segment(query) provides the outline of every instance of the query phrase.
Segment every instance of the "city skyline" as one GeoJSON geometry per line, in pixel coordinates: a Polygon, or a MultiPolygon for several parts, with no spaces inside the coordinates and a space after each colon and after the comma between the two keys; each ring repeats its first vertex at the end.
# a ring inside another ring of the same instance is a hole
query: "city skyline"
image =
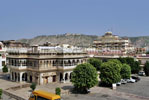
{"type": "Polygon", "coordinates": [[[148,20],[149,15],[147,12],[148,8],[149,9],[148,5],[149,1],[145,0],[142,1],[138,0],[127,0],[123,1],[115,0],[110,1],[106,0],[79,0],[71,1],[67,0],[59,1],[58,0],[52,1],[47,0],[43,1],[39,0],[34,1],[36,0],[28,1],[30,0],[22,1],[16,0],[10,1],[4,0],[6,1],[0,1],[0,13],[1,11],[0,18],[0,33],[1,35],[0,40],[6,40],[26,38],[32,38],[41,35],[53,35],[69,33],[74,33],[92,35],[96,35],[100,36],[105,34],[104,33],[107,31],[112,31],[115,35],[132,37],[141,36],[148,36],[149,31],[147,26],[149,26],[149,18],[148,20]]]}

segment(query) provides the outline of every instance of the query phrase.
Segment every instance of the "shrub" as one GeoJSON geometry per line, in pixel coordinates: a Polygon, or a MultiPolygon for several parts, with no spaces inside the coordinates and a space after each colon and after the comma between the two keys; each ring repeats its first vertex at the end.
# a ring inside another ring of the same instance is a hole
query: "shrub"
{"type": "Polygon", "coordinates": [[[71,81],[74,85],[76,91],[80,93],[87,93],[87,90],[92,87],[96,85],[98,83],[97,74],[96,68],[91,65],[92,64],[86,63],[84,64],[77,65],[77,67],[73,70],[72,74],[72,78],[71,81]]]}
{"type": "Polygon", "coordinates": [[[8,72],[8,69],[6,65],[2,68],[2,70],[4,73],[8,72]]]}
{"type": "Polygon", "coordinates": [[[2,93],[2,89],[0,89],[0,98],[1,100],[2,93]]]}
{"type": "Polygon", "coordinates": [[[121,70],[120,75],[121,73],[121,78],[124,79],[129,79],[131,75],[131,69],[129,65],[125,64],[123,64],[121,70]]]}
{"type": "Polygon", "coordinates": [[[32,83],[30,86],[30,88],[34,91],[36,88],[36,83],[32,83]]]}
{"type": "Polygon", "coordinates": [[[144,66],[144,71],[147,77],[148,75],[149,77],[149,61],[147,61],[144,66]]]}
{"type": "Polygon", "coordinates": [[[58,86],[55,90],[55,91],[57,95],[61,95],[61,90],[58,86]]]}

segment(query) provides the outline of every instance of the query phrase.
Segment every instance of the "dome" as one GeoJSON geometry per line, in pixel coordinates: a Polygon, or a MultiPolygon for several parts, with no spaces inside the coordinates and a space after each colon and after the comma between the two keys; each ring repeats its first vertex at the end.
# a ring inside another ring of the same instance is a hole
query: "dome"
{"type": "Polygon", "coordinates": [[[104,34],[106,35],[112,35],[112,33],[113,32],[109,31],[104,34]]]}

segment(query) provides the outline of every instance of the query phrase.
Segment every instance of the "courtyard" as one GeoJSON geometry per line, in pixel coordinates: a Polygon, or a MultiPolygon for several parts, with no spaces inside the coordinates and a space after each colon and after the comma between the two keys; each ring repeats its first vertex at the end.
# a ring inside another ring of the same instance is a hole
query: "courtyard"
{"type": "MultiPolygon", "coordinates": [[[[62,91],[62,99],[65,100],[99,100],[119,100],[149,100],[149,91],[148,93],[149,87],[149,77],[141,77],[141,81],[140,81],[136,83],[128,83],[124,85],[119,86],[118,85],[117,90],[113,90],[109,88],[94,86],[96,87],[91,88],[91,92],[88,94],[76,94],[69,92],[73,87],[74,86],[70,83],[52,83],[44,85],[38,85],[36,89],[39,89],[55,93],[55,88],[57,87],[61,87],[62,91]]],[[[10,92],[15,95],[20,96],[26,99],[26,100],[28,99],[31,92],[31,90],[29,86],[24,88],[13,88],[11,87],[15,87],[28,83],[19,83],[13,82],[8,80],[6,75],[2,74],[0,74],[0,88],[1,88],[10,92]]]]}

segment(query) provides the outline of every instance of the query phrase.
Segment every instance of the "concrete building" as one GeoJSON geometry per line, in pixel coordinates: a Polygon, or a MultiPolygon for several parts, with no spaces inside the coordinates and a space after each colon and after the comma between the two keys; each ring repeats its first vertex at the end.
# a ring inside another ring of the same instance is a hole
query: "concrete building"
{"type": "Polygon", "coordinates": [[[2,72],[2,68],[6,65],[6,49],[3,44],[4,43],[0,42],[0,72],[2,72]]]}
{"type": "Polygon", "coordinates": [[[56,46],[36,46],[28,47],[14,48],[10,48],[7,51],[9,55],[7,57],[8,65],[10,69],[10,77],[12,81],[23,82],[35,82],[39,84],[44,84],[54,82],[69,82],[71,78],[71,73],[75,67],[79,64],[84,63],[87,61],[86,53],[81,49],[77,47],[70,46],[65,44],[66,45],[56,46]]]}
{"type": "Polygon", "coordinates": [[[127,38],[121,38],[115,35],[112,35],[112,32],[106,32],[105,35],[101,36],[99,40],[94,41],[94,47],[95,47],[99,50],[99,54],[102,55],[121,55],[132,54],[134,52],[134,48],[131,43],[129,39],[127,38]]]}

